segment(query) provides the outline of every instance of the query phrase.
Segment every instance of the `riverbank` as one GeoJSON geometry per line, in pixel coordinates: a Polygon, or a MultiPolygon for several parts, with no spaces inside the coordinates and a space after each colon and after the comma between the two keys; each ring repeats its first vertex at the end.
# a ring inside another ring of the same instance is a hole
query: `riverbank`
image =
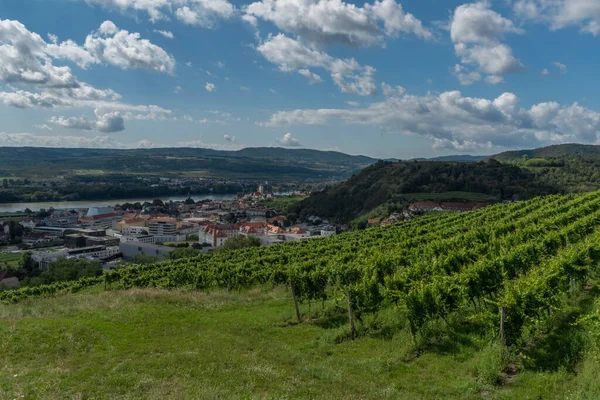
{"type": "MultiPolygon", "coordinates": [[[[42,209],[47,210],[51,208],[56,210],[71,209],[80,209],[93,207],[112,206],[125,203],[147,202],[151,202],[155,199],[145,198],[133,198],[131,199],[95,200],[73,201],[34,202],[22,203],[8,203],[0,204],[0,213],[10,213],[21,212],[27,209],[36,212],[42,209]]],[[[190,197],[196,201],[209,200],[224,201],[236,199],[236,194],[192,194],[190,197]]],[[[177,195],[179,196],[158,196],[157,198],[164,202],[173,201],[182,201],[187,200],[188,196],[177,195]]]]}

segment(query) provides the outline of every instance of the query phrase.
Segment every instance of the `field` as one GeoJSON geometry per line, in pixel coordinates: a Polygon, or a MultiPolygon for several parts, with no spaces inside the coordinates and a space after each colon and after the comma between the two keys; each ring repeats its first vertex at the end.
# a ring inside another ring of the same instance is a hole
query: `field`
{"type": "Polygon", "coordinates": [[[21,257],[21,253],[16,253],[0,252],[0,270],[3,269],[12,269],[18,267],[18,261],[19,261],[21,257]]]}
{"type": "Polygon", "coordinates": [[[338,343],[335,338],[344,331],[344,323],[335,319],[294,324],[290,319],[291,294],[283,289],[262,292],[255,290],[239,294],[222,292],[204,293],[136,289],[104,293],[95,290],[51,299],[36,299],[0,308],[0,334],[3,338],[0,356],[0,398],[43,399],[47,398],[178,399],[258,398],[393,399],[591,399],[599,393],[596,371],[600,364],[587,358],[576,375],[565,370],[520,373],[501,386],[488,385],[477,375],[493,357],[485,340],[472,336],[455,343],[442,342],[419,353],[405,331],[389,338],[374,336],[338,343]]]}
{"type": "Polygon", "coordinates": [[[173,260],[115,270],[100,277],[0,292],[0,330],[3,340],[0,386],[7,396],[99,398],[328,398],[600,399],[600,288],[600,191],[581,195],[549,196],[519,203],[496,205],[470,213],[429,215],[402,224],[276,246],[217,252],[188,259],[173,260]]]}

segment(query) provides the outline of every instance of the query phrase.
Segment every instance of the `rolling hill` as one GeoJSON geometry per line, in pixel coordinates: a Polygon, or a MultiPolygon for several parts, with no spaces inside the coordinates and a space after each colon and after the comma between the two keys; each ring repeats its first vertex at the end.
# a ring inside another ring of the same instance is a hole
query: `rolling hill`
{"type": "Polygon", "coordinates": [[[304,149],[264,148],[247,148],[237,151],[224,151],[194,148],[166,148],[122,150],[116,149],[73,149],[22,147],[0,147],[0,160],[7,161],[0,164],[0,176],[52,177],[58,175],[68,175],[77,170],[98,170],[107,173],[157,174],[184,173],[194,176],[207,177],[283,180],[324,179],[344,179],[368,165],[377,161],[373,158],[348,155],[344,153],[304,149]]]}
{"type": "Polygon", "coordinates": [[[298,204],[295,211],[300,217],[314,215],[340,222],[346,223],[384,204],[391,203],[401,203],[416,194],[436,194],[436,201],[444,200],[443,193],[452,192],[446,200],[451,201],[468,201],[474,194],[485,194],[496,200],[521,200],[541,195],[561,192],[561,188],[540,181],[534,173],[526,169],[513,165],[504,164],[494,160],[488,160],[475,163],[445,162],[379,162],[366,168],[346,181],[337,185],[312,195],[298,204]],[[464,192],[462,200],[457,192],[464,192]]]}

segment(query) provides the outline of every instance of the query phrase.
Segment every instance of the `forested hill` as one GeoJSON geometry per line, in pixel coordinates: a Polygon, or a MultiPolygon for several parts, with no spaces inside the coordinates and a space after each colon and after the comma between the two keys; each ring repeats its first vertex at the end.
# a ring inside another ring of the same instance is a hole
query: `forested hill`
{"type": "Polygon", "coordinates": [[[540,158],[547,159],[554,158],[575,157],[600,158],[600,146],[598,145],[570,144],[560,144],[541,148],[515,151],[509,151],[492,156],[492,158],[502,161],[509,161],[521,159],[525,156],[528,158],[540,158]]]}
{"type": "Polygon", "coordinates": [[[505,164],[491,159],[475,163],[413,162],[378,162],[343,183],[313,195],[299,203],[296,212],[301,217],[309,215],[317,215],[324,218],[330,218],[338,222],[349,222],[359,216],[389,202],[400,201],[403,196],[411,194],[425,194],[452,192],[463,192],[485,194],[492,196],[498,200],[519,200],[541,195],[564,192],[562,188],[539,178],[535,172],[515,165],[505,164]]]}
{"type": "Polygon", "coordinates": [[[67,176],[78,170],[95,170],[105,174],[126,172],[134,174],[139,173],[200,173],[206,177],[217,177],[274,180],[319,179],[343,179],[378,160],[369,157],[348,155],[344,153],[306,149],[260,148],[247,148],[237,151],[221,151],[209,149],[189,148],[120,149],[90,149],[15,147],[0,147],[0,160],[7,162],[0,163],[0,176],[49,177],[58,176],[67,176]]]}

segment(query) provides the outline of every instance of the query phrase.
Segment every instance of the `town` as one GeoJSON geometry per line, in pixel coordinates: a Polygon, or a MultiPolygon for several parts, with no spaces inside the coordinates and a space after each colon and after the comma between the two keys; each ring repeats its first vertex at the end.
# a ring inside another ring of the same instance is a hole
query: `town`
{"type": "MultiPolygon", "coordinates": [[[[83,259],[101,264],[104,269],[113,269],[125,262],[131,262],[142,258],[158,260],[168,258],[171,253],[181,247],[190,247],[200,252],[207,253],[224,246],[227,241],[235,236],[254,237],[260,245],[269,246],[288,242],[336,235],[336,228],[327,220],[311,215],[302,223],[285,215],[280,210],[260,206],[263,201],[284,197],[269,192],[266,185],[260,185],[258,191],[242,195],[233,200],[210,200],[194,201],[191,197],[183,201],[164,202],[157,199],[150,202],[118,205],[111,207],[93,207],[82,209],[42,210],[37,213],[14,213],[0,217],[0,245],[4,245],[2,254],[12,254],[15,260],[27,252],[39,270],[47,271],[51,263],[61,259],[83,259]]],[[[0,277],[0,285],[6,288],[19,286],[14,274],[6,271],[0,277]]],[[[0,271],[4,267],[0,260],[0,271]]]]}

